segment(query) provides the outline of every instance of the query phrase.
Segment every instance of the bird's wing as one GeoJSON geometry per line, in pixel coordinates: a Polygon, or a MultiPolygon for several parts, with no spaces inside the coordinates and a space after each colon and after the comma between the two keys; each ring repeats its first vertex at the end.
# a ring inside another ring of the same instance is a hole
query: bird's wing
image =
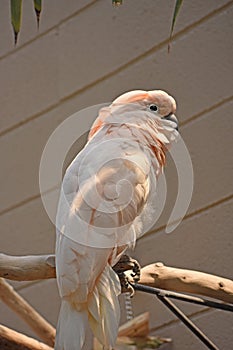
{"type": "Polygon", "coordinates": [[[66,172],[63,182],[57,216],[57,258],[58,280],[61,295],[66,296],[79,290],[79,301],[85,301],[89,292],[93,289],[93,284],[108,263],[112,264],[116,262],[119,254],[126,247],[134,244],[140,229],[137,219],[146,202],[149,190],[149,183],[148,174],[150,170],[150,163],[138,144],[127,139],[123,142],[122,133],[128,133],[124,128],[118,132],[118,138],[106,138],[106,130],[103,129],[102,142],[89,142],[85,148],[72,163],[66,172]]]}
{"type": "Polygon", "coordinates": [[[77,308],[79,304],[87,303],[88,294],[93,290],[96,280],[100,275],[105,267],[108,263],[108,260],[111,250],[106,248],[100,249],[84,246],[70,239],[63,234],[57,232],[56,253],[57,276],[60,294],[62,298],[70,298],[77,308]]]}

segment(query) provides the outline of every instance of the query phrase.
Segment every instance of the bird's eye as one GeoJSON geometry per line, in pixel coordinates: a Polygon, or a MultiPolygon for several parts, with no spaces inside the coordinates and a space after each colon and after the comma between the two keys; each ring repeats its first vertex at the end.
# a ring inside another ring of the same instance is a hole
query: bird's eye
{"type": "Polygon", "coordinates": [[[154,111],[158,111],[158,109],[157,105],[153,104],[152,104],[149,106],[150,110],[154,111]]]}

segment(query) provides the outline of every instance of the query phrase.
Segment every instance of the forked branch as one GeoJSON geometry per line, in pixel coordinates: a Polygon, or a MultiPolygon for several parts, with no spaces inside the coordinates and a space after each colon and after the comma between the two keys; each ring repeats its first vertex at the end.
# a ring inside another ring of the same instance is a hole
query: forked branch
{"type": "Polygon", "coordinates": [[[53,346],[55,341],[55,331],[54,327],[49,324],[34,308],[15,291],[11,285],[6,282],[3,278],[0,278],[0,299],[9,307],[21,317],[40,338],[48,345],[53,346]]]}

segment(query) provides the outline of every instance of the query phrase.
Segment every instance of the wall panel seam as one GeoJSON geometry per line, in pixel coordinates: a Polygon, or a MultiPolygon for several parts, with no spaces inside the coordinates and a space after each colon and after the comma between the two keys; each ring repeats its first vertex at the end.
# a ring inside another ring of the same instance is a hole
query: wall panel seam
{"type": "MultiPolygon", "coordinates": [[[[82,8],[75,13],[62,20],[57,24],[53,26],[46,31],[38,35],[20,46],[1,56],[0,57],[0,61],[8,56],[9,56],[29,45],[35,41],[46,35],[52,31],[56,29],[71,19],[77,16],[82,12],[83,12],[88,8],[92,6],[97,2],[100,0],[95,0],[93,1],[82,8]]],[[[225,10],[233,4],[233,0],[230,0],[229,2],[215,9],[209,13],[198,20],[187,26],[181,30],[173,34],[173,40],[189,31],[208,20],[216,15],[217,15],[225,10]]],[[[162,43],[168,44],[169,40],[169,38],[158,44],[159,48],[162,43]]],[[[147,50],[150,51],[156,49],[157,45],[152,48],[153,49],[147,50]]]]}
{"type": "MultiPolygon", "coordinates": [[[[219,200],[212,202],[209,204],[205,206],[195,210],[188,214],[186,214],[182,220],[182,222],[199,215],[209,211],[209,210],[217,207],[223,204],[230,202],[233,198],[233,193],[228,196],[219,199],[219,200]]],[[[150,235],[159,233],[165,229],[166,228],[166,224],[165,224],[153,230],[148,231],[141,239],[150,235]]]]}
{"type": "MultiPolygon", "coordinates": [[[[123,71],[132,65],[139,62],[148,56],[167,46],[169,42],[169,39],[165,39],[165,40],[161,42],[153,47],[127,62],[112,71],[79,89],[64,97],[60,99],[57,103],[53,104],[45,109],[36,113],[33,115],[5,129],[0,132],[0,137],[23,125],[42,116],[45,113],[55,108],[60,104],[66,101],[71,99],[104,81],[107,79],[112,77],[123,71]]],[[[183,29],[173,35],[173,41],[181,37],[194,28],[198,26],[216,15],[217,15],[225,10],[233,4],[233,0],[224,5],[214,10],[208,14],[197,21],[189,25],[183,29]]],[[[25,46],[26,44],[18,49],[18,50],[25,46]]],[[[54,27],[54,28],[50,30],[53,30],[58,27],[54,27]]]]}
{"type": "Polygon", "coordinates": [[[95,3],[101,0],[92,0],[92,1],[83,7],[72,14],[63,19],[55,25],[52,26],[46,30],[42,32],[37,34],[36,36],[29,40],[19,46],[14,47],[12,44],[13,49],[0,56],[0,61],[6,58],[7,57],[12,55],[24,48],[28,46],[39,39],[45,36],[53,31],[57,29],[67,21],[78,15],[86,10],[90,7],[95,3]]]}

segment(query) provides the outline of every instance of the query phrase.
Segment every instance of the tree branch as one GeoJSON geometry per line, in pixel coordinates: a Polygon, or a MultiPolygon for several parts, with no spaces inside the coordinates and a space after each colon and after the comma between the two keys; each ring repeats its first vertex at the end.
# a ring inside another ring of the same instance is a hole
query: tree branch
{"type": "Polygon", "coordinates": [[[0,278],[0,297],[4,303],[5,303],[24,320],[41,339],[47,344],[53,346],[55,341],[55,329],[36,311],[16,292],[11,285],[8,284],[4,279],[0,278]]]}
{"type": "Polygon", "coordinates": [[[14,349],[23,350],[52,350],[54,349],[34,339],[22,334],[17,332],[2,325],[0,325],[0,349],[5,350],[16,350],[14,349]]]}
{"type": "Polygon", "coordinates": [[[139,283],[158,288],[172,291],[189,293],[202,295],[221,300],[228,303],[233,303],[233,281],[222,277],[196,271],[165,266],[162,262],[158,262],[146,266],[142,268],[140,281],[139,283]]]}
{"type": "Polygon", "coordinates": [[[45,279],[52,278],[56,277],[55,264],[55,255],[26,256],[13,256],[2,254],[0,254],[0,277],[3,277],[7,279],[21,281],[27,281],[45,279]]]}
{"type": "MultiPolygon", "coordinates": [[[[164,266],[162,263],[153,263],[153,264],[143,267],[141,271],[141,277],[139,283],[163,289],[180,292],[185,292],[202,295],[218,299],[229,303],[233,303],[233,281],[222,277],[208,274],[201,272],[164,266]]],[[[16,257],[0,254],[0,277],[4,277],[13,280],[36,280],[56,277],[55,264],[55,255],[50,255],[34,256],[16,257]]]]}

